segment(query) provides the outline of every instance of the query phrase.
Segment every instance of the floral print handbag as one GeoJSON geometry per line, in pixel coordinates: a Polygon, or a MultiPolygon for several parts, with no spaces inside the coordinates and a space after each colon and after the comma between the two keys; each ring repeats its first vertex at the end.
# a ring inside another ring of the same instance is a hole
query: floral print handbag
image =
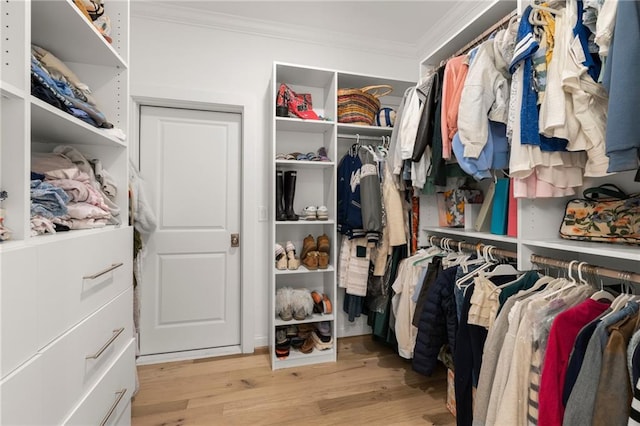
{"type": "Polygon", "coordinates": [[[572,199],[567,203],[563,220],[559,231],[561,238],[575,240],[632,244],[640,244],[640,194],[629,195],[613,184],[604,184],[597,187],[589,188],[583,192],[584,199],[572,199]]]}

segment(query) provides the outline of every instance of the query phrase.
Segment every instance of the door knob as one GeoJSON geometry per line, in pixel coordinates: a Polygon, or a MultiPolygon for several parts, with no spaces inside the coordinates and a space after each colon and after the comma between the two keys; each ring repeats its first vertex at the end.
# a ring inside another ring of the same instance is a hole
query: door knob
{"type": "Polygon", "coordinates": [[[232,233],[230,236],[231,243],[231,247],[239,247],[239,242],[240,244],[239,237],[239,233],[232,233]]]}

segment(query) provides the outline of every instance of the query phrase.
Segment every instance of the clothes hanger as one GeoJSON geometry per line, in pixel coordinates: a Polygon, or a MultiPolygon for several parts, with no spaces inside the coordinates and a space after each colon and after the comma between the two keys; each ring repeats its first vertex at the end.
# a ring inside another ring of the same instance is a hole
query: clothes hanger
{"type": "MultiPolygon", "coordinates": [[[[600,289],[593,293],[590,297],[593,301],[594,300],[601,302],[608,302],[612,303],[615,299],[613,295],[605,290],[604,291],[602,280],[600,283],[600,289]]],[[[579,276],[581,278],[581,266],[586,265],[586,262],[581,262],[578,268],[579,276]]]]}
{"type": "MultiPolygon", "coordinates": [[[[516,275],[518,276],[523,274],[523,272],[517,270],[514,266],[509,263],[500,263],[490,271],[483,273],[485,277],[499,276],[512,275],[516,275]]],[[[490,246],[489,252],[489,256],[491,256],[497,264],[497,260],[493,256],[493,251],[497,248],[494,246],[490,246]]]]}
{"type": "Polygon", "coordinates": [[[529,7],[530,5],[533,10],[538,10],[545,11],[554,15],[562,15],[563,13],[562,11],[548,7],[549,6],[543,6],[535,2],[534,0],[530,0],[529,3],[529,7]]]}
{"type": "Polygon", "coordinates": [[[573,265],[579,262],[576,260],[571,260],[567,269],[569,283],[566,285],[564,285],[560,288],[545,295],[544,297],[547,298],[563,292],[567,290],[572,288],[577,287],[577,282],[573,276],[572,271],[573,265]]]}
{"type": "Polygon", "coordinates": [[[470,273],[462,277],[456,281],[456,286],[461,289],[463,288],[463,284],[470,279],[473,278],[481,272],[484,271],[495,264],[489,259],[488,254],[488,246],[484,246],[483,251],[482,258],[484,259],[485,263],[470,273]]]}
{"type": "Polygon", "coordinates": [[[425,251],[420,251],[410,258],[414,260],[413,261],[412,266],[416,266],[422,262],[431,259],[436,256],[443,254],[441,248],[433,244],[433,240],[434,236],[431,236],[429,241],[430,247],[425,251]]]}

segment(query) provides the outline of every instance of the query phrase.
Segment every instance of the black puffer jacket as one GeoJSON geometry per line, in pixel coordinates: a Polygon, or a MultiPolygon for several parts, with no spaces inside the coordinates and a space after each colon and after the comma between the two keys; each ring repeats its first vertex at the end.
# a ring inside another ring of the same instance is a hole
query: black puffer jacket
{"type": "Polygon", "coordinates": [[[440,272],[434,283],[429,288],[420,318],[416,343],[414,351],[413,370],[430,377],[436,367],[438,354],[441,348],[445,343],[449,343],[452,353],[455,353],[455,338],[457,331],[457,321],[456,306],[454,296],[455,279],[457,267],[451,267],[440,272]]]}

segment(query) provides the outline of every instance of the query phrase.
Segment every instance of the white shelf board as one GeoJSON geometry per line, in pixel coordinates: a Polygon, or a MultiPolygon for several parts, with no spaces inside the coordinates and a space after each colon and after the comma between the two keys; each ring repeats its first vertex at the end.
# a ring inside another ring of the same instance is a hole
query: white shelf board
{"type": "Polygon", "coordinates": [[[296,160],[276,160],[275,162],[277,166],[292,166],[298,168],[325,168],[333,167],[335,163],[332,161],[318,161],[296,160]]]}
{"type": "Polygon", "coordinates": [[[422,230],[428,233],[446,234],[460,236],[477,239],[485,241],[495,241],[516,244],[517,242],[517,238],[504,235],[498,235],[486,232],[477,232],[473,230],[466,230],[462,228],[433,227],[432,227],[428,227],[422,230]]]}
{"type": "Polygon", "coordinates": [[[320,68],[306,67],[283,63],[276,63],[276,69],[277,83],[284,83],[290,85],[300,85],[310,87],[319,87],[324,88],[329,87],[336,72],[320,68]]]}
{"type": "Polygon", "coordinates": [[[620,259],[640,261],[640,247],[631,245],[615,244],[568,240],[557,238],[556,239],[536,240],[522,240],[521,244],[532,247],[538,247],[564,251],[573,253],[594,255],[620,259]]]}
{"type": "Polygon", "coordinates": [[[333,121],[319,120],[306,120],[298,118],[288,117],[276,117],[276,129],[279,131],[286,131],[309,132],[324,133],[332,130],[335,124],[333,121]]]}
{"type": "Polygon", "coordinates": [[[278,275],[285,275],[315,273],[331,272],[334,271],[334,266],[330,265],[325,269],[310,270],[308,269],[303,265],[301,265],[298,269],[294,270],[276,270],[275,274],[278,275]]]}
{"type": "Polygon", "coordinates": [[[355,74],[339,72],[338,75],[338,87],[341,89],[357,88],[359,89],[363,87],[375,85],[388,85],[392,86],[393,90],[389,95],[398,97],[402,97],[407,88],[415,86],[415,82],[405,81],[394,79],[363,74],[355,74]]]}
{"type": "Polygon", "coordinates": [[[63,111],[58,109],[31,95],[31,135],[33,143],[34,142],[73,144],[88,144],[117,146],[126,147],[126,143],[108,134],[103,130],[90,125],[75,117],[63,111]]]}
{"type": "Polygon", "coordinates": [[[422,59],[420,63],[423,66],[438,66],[441,61],[450,57],[467,44],[475,39],[492,25],[515,10],[518,2],[514,0],[492,0],[483,2],[486,6],[484,10],[478,13],[474,19],[445,40],[422,59]]]}
{"type": "Polygon", "coordinates": [[[50,51],[63,62],[71,62],[123,68],[127,68],[127,63],[82,14],[71,0],[63,1],[35,1],[31,2],[32,18],[32,31],[31,42],[50,51]]]}
{"type": "Polygon", "coordinates": [[[334,348],[322,351],[315,349],[310,354],[304,354],[294,349],[290,349],[290,355],[284,359],[279,359],[272,354],[273,361],[272,368],[276,369],[296,367],[327,362],[336,362],[335,339],[334,340],[334,348]]]}
{"type": "Polygon", "coordinates": [[[276,327],[293,325],[309,323],[315,323],[325,321],[333,321],[335,318],[333,314],[319,314],[315,313],[311,315],[313,316],[308,317],[303,320],[297,320],[293,319],[288,321],[285,321],[278,317],[275,318],[275,325],[276,327]]]}
{"type": "Polygon", "coordinates": [[[378,137],[386,136],[390,136],[394,128],[390,127],[370,126],[354,124],[342,123],[338,123],[338,138],[344,134],[349,135],[374,136],[380,136],[378,137]]]}
{"type": "Polygon", "coordinates": [[[53,243],[75,238],[86,235],[93,234],[108,233],[120,228],[121,226],[109,225],[104,227],[91,229],[73,230],[54,233],[56,234],[44,234],[31,237],[28,240],[29,244],[33,244],[36,245],[53,243]]]}
{"type": "Polygon", "coordinates": [[[3,98],[12,99],[25,99],[25,92],[13,85],[4,81],[0,81],[0,94],[3,98]]]}
{"type": "Polygon", "coordinates": [[[276,225],[306,225],[304,226],[313,225],[332,225],[336,222],[333,220],[299,220],[297,221],[275,221],[276,225]]]}

